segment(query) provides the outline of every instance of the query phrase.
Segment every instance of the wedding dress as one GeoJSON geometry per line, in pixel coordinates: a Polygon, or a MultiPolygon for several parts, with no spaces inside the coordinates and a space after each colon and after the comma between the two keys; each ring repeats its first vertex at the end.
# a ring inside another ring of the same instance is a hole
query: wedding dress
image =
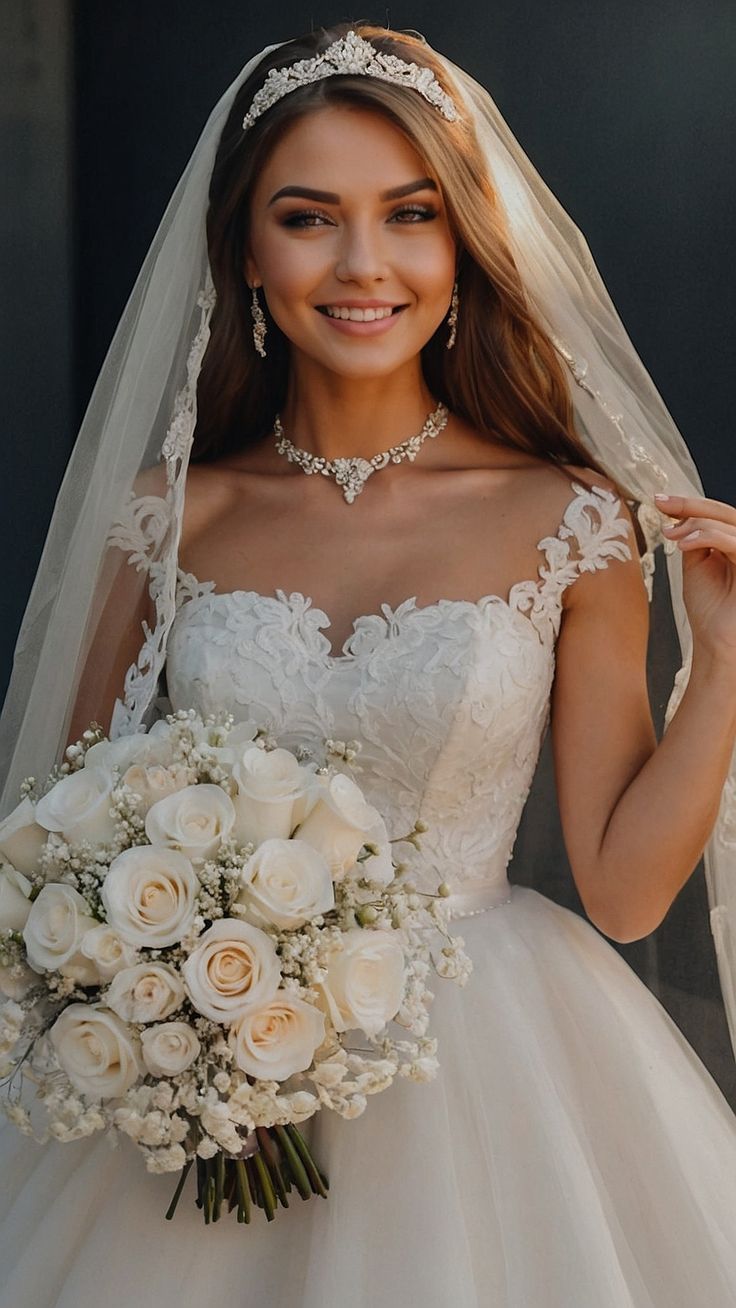
{"type": "Polygon", "coordinates": [[[128,1140],[113,1151],[105,1138],[40,1147],[5,1125],[1,1139],[3,1308],[191,1308],[224,1303],[242,1308],[406,1308],[725,1308],[736,1303],[736,1120],[716,1084],[665,1011],[605,938],[588,922],[529,888],[510,884],[505,873],[546,730],[564,592],[580,574],[628,557],[627,523],[610,491],[574,482],[558,533],[541,541],[538,577],[474,602],[445,600],[419,607],[413,599],[357,619],[342,651],[330,649],[328,616],[299,593],[218,592],[214,584],[178,570],[177,611],[167,653],[167,685],[172,707],[227,708],[238,718],[268,723],[286,744],[355,737],[361,742],[359,783],[399,836],[420,816],[428,824],[414,879],[432,889],[439,873],[452,884],[455,914],[475,969],[465,990],[438,980],[432,1018],[441,1067],[437,1080],[417,1086],[401,1079],[351,1122],[323,1109],[305,1128],[330,1182],[329,1198],[293,1199],[271,1225],[259,1211],[247,1228],[229,1217],[205,1229],[189,1183],[172,1222],[163,1220],[176,1178],[150,1175],[128,1140]]]}

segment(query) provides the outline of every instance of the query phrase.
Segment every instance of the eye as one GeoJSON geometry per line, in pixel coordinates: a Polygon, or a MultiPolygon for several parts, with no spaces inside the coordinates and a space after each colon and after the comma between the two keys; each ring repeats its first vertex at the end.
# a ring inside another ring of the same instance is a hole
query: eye
{"type": "Polygon", "coordinates": [[[416,204],[404,205],[392,215],[392,219],[399,219],[403,221],[402,215],[410,215],[405,221],[410,223],[420,221],[430,221],[438,217],[438,211],[431,206],[416,204]]]}
{"type": "Polygon", "coordinates": [[[320,225],[319,222],[315,222],[310,220],[323,220],[330,221],[328,217],[323,212],[316,210],[306,210],[293,213],[284,219],[284,225],[288,227],[310,227],[320,225]]]}

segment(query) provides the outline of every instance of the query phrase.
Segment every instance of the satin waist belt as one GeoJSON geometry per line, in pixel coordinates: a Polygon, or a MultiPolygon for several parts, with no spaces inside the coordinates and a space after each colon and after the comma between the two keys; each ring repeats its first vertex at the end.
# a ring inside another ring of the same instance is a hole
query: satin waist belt
{"type": "Polygon", "coordinates": [[[453,892],[444,902],[450,907],[452,919],[471,916],[510,902],[512,897],[513,886],[506,878],[486,885],[477,885],[462,891],[453,892]]]}

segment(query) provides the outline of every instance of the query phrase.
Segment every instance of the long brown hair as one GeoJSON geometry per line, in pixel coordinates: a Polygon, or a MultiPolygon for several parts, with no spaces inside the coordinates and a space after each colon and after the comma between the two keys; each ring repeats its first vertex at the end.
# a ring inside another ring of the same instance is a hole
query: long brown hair
{"type": "Polygon", "coordinates": [[[243,268],[252,192],[261,167],[289,124],[301,116],[329,104],[342,103],[369,108],[387,117],[408,139],[441,187],[458,252],[458,281],[461,304],[455,349],[445,349],[446,327],[443,323],[421,350],[422,367],[429,390],[480,433],[552,463],[584,466],[610,479],[624,499],[633,498],[589,452],[575,429],[574,412],[566,375],[554,345],[533,312],[511,250],[505,215],[495,192],[475,132],[465,117],[450,123],[415,91],[365,76],[327,78],[290,92],[265,112],[246,132],[241,120],[268,72],[317,55],[352,28],[378,50],[430,68],[450,95],[456,94],[430,49],[417,37],[367,25],[343,23],[290,41],[267,56],[238,90],[221,138],[210,183],[207,232],[210,265],[217,296],[209,341],[198,384],[198,417],[191,460],[209,461],[256,442],[270,430],[276,413],[285,401],[289,364],[289,343],[264,306],[268,332],[267,358],[257,356],[253,342],[249,292],[243,268]]]}

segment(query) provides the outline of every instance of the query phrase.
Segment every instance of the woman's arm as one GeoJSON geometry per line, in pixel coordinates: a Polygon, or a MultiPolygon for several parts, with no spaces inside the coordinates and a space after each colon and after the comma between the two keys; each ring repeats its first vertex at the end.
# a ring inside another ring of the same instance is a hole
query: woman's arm
{"type": "Polygon", "coordinates": [[[713,829],[736,738],[736,666],[727,658],[704,652],[695,640],[691,678],[678,708],[658,745],[646,685],[648,602],[634,548],[632,528],[632,561],[611,560],[605,570],[581,575],[569,589],[557,650],[557,666],[552,698],[552,738],[561,820],[573,875],[588,917],[604,934],[622,943],[639,939],[655,929],[694,870],[713,829]]]}

